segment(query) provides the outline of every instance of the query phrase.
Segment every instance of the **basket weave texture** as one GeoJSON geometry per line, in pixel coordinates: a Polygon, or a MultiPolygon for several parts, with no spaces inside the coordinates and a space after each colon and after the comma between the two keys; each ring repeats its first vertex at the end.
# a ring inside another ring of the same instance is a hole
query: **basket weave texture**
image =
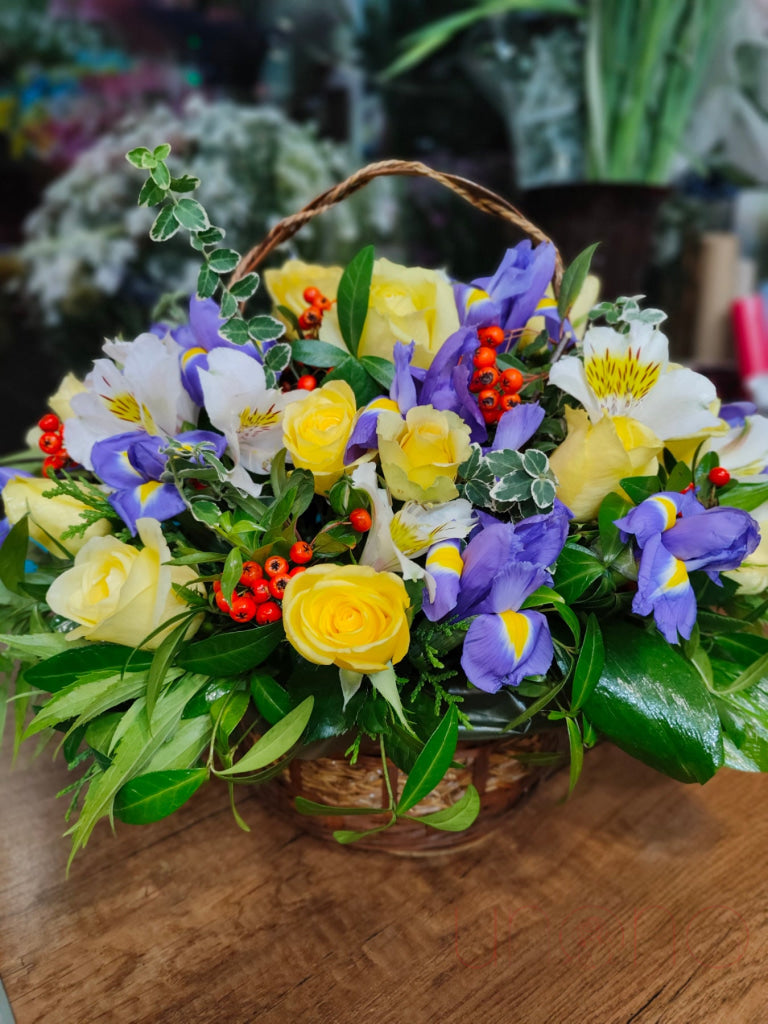
{"type": "MultiPolygon", "coordinates": [[[[477,820],[469,830],[461,832],[440,831],[402,818],[393,827],[360,840],[349,848],[379,850],[406,856],[421,856],[473,846],[495,828],[503,816],[534,788],[538,781],[553,771],[557,763],[536,763],[536,755],[558,751],[560,743],[558,734],[551,730],[521,737],[517,736],[478,743],[463,742],[457,747],[456,758],[464,767],[450,769],[438,786],[409,813],[418,816],[447,808],[459,799],[469,784],[473,784],[480,794],[481,810],[477,820]]],[[[275,812],[318,838],[332,841],[335,830],[364,830],[383,825],[389,819],[386,815],[305,816],[294,809],[294,798],[299,796],[312,801],[329,805],[379,808],[389,803],[381,758],[378,754],[362,753],[354,766],[342,757],[324,757],[313,760],[294,759],[282,774],[261,790],[262,799],[275,812]]],[[[408,777],[388,761],[389,781],[396,799],[408,777]]]]}

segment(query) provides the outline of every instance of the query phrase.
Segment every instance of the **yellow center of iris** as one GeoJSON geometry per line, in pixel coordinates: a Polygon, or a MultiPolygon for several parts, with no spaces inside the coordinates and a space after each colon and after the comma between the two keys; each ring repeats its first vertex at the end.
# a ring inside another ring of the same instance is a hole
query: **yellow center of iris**
{"type": "Polygon", "coordinates": [[[463,569],[463,560],[459,551],[453,545],[446,545],[435,548],[429,555],[426,561],[427,568],[435,567],[445,569],[460,575],[463,569]]]}
{"type": "Polygon", "coordinates": [[[671,499],[664,497],[657,497],[652,499],[662,510],[665,516],[665,524],[662,529],[667,530],[674,526],[677,520],[677,508],[671,499]]]}
{"type": "Polygon", "coordinates": [[[530,622],[525,615],[514,611],[506,611],[499,614],[507,634],[508,639],[515,652],[517,658],[520,659],[530,636],[530,622]]]}
{"type": "Polygon", "coordinates": [[[185,367],[188,361],[189,361],[194,357],[201,354],[206,355],[206,351],[204,348],[197,346],[189,349],[184,352],[181,358],[182,367],[185,367]]]}
{"type": "Polygon", "coordinates": [[[625,355],[614,355],[607,348],[602,355],[595,353],[584,364],[587,383],[599,401],[605,401],[609,399],[624,399],[624,404],[628,405],[643,399],[658,382],[661,371],[661,364],[654,362],[641,362],[640,351],[629,348],[625,355]]]}
{"type": "Polygon", "coordinates": [[[688,574],[684,562],[678,559],[674,559],[674,566],[670,575],[665,583],[665,589],[672,589],[675,587],[688,582],[688,574]]]}

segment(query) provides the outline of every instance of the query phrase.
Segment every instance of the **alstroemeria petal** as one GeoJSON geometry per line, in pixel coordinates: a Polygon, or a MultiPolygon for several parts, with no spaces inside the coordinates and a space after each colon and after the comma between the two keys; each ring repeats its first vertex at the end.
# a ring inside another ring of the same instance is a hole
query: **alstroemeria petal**
{"type": "Polygon", "coordinates": [[[469,681],[475,686],[487,692],[496,692],[504,685],[517,685],[527,676],[546,674],[553,660],[553,645],[545,615],[532,611],[520,612],[510,611],[499,614],[486,614],[478,616],[470,626],[464,641],[461,665],[469,681]]]}

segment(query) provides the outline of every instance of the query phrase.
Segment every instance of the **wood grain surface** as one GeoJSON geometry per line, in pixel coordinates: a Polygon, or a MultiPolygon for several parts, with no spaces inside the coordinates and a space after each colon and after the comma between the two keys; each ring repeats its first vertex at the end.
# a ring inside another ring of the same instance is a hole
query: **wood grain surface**
{"type": "Polygon", "coordinates": [[[68,840],[62,839],[64,806],[53,795],[69,781],[66,768],[45,753],[35,761],[25,754],[11,771],[8,745],[0,753],[0,973],[18,1024],[247,1024],[261,1022],[529,1024],[763,1024],[768,1018],[764,964],[768,937],[768,778],[724,772],[704,788],[687,787],[657,775],[609,746],[593,751],[572,801],[560,804],[567,782],[564,773],[548,781],[479,848],[436,858],[407,859],[328,846],[269,816],[252,791],[242,788],[239,808],[253,829],[247,836],[233,825],[224,790],[204,789],[174,818],[148,827],[99,827],[65,880],[68,840]]]}

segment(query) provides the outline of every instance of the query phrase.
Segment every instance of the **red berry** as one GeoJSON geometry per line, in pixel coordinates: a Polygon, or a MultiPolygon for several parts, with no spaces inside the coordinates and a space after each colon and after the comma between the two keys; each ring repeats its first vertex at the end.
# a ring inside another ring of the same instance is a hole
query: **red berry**
{"type": "Polygon", "coordinates": [[[524,383],[524,379],[522,373],[517,368],[510,368],[503,371],[500,377],[500,383],[503,391],[508,394],[516,394],[522,387],[524,383]]]}
{"type": "Polygon", "coordinates": [[[277,600],[282,600],[285,589],[290,579],[290,575],[287,572],[271,579],[268,584],[270,595],[277,600]]]}
{"type": "Polygon", "coordinates": [[[332,307],[333,301],[322,295],[321,295],[312,302],[313,307],[323,312],[330,310],[332,307]]]}
{"type": "Polygon", "coordinates": [[[224,597],[220,590],[219,592],[215,592],[215,600],[216,604],[220,611],[227,614],[230,612],[230,606],[224,597]]]}
{"type": "Polygon", "coordinates": [[[278,604],[272,600],[259,606],[256,613],[256,621],[258,625],[262,625],[278,621],[282,618],[282,612],[278,604]]]}
{"type": "Polygon", "coordinates": [[[292,578],[293,577],[302,573],[306,571],[306,567],[302,565],[298,565],[291,569],[288,575],[292,578]]]}
{"type": "Polygon", "coordinates": [[[310,306],[302,312],[298,319],[298,325],[301,330],[313,330],[319,326],[322,320],[322,313],[313,306],[310,306]]]}
{"type": "Polygon", "coordinates": [[[317,380],[313,375],[307,374],[300,377],[297,381],[296,387],[299,389],[310,391],[314,390],[317,386],[317,380]]]}
{"type": "Polygon", "coordinates": [[[469,390],[475,394],[487,388],[491,388],[495,387],[500,377],[498,369],[494,366],[491,366],[475,370],[470,381],[469,390]]]}
{"type": "Polygon", "coordinates": [[[221,592],[221,583],[220,579],[214,580],[212,585],[213,587],[213,591],[217,594],[221,592]]]}
{"type": "Polygon", "coordinates": [[[491,346],[481,346],[474,352],[473,361],[476,368],[483,368],[495,365],[496,359],[496,352],[491,346]]]}
{"type": "Polygon", "coordinates": [[[502,328],[498,326],[492,326],[478,330],[478,338],[482,345],[486,346],[497,347],[504,341],[504,332],[502,328]]]}
{"type": "Polygon", "coordinates": [[[61,469],[65,466],[68,458],[66,454],[57,453],[57,454],[47,456],[43,462],[43,473],[45,476],[49,476],[51,472],[61,469]]]}
{"type": "Polygon", "coordinates": [[[680,490],[681,494],[689,493],[695,489],[695,485],[694,482],[690,482],[686,487],[680,490]]]}
{"type": "Polygon", "coordinates": [[[367,510],[363,508],[356,508],[350,512],[349,518],[354,531],[362,533],[366,532],[371,528],[372,522],[371,516],[367,510]]]}
{"type": "Polygon", "coordinates": [[[489,411],[497,409],[499,406],[499,395],[494,389],[485,389],[478,394],[478,402],[482,411],[489,411]]]}
{"type": "Polygon", "coordinates": [[[310,305],[314,304],[322,295],[318,287],[310,286],[303,291],[303,299],[310,305]]]}
{"type": "Polygon", "coordinates": [[[241,576],[239,582],[250,589],[254,584],[263,577],[263,572],[262,568],[257,562],[251,561],[247,561],[243,563],[241,576]]]}
{"type": "Polygon", "coordinates": [[[481,413],[486,424],[494,424],[498,422],[500,418],[501,412],[499,408],[487,409],[481,407],[481,413]]]}
{"type": "Polygon", "coordinates": [[[311,546],[307,543],[303,541],[298,541],[291,546],[289,553],[290,561],[298,565],[303,565],[311,561],[313,554],[311,546]]]}
{"type": "Polygon", "coordinates": [[[256,616],[257,612],[257,607],[256,603],[250,595],[244,595],[233,598],[230,614],[231,618],[239,622],[248,622],[256,616]]]}
{"type": "Polygon", "coordinates": [[[62,423],[57,416],[51,412],[42,416],[38,422],[38,427],[44,432],[57,432],[61,430],[62,423]]]}
{"type": "Polygon", "coordinates": [[[711,469],[708,474],[709,481],[714,485],[718,487],[727,484],[730,480],[731,476],[729,471],[724,466],[716,466],[711,469]]]}
{"type": "Polygon", "coordinates": [[[41,435],[38,441],[38,445],[43,452],[50,455],[55,454],[60,451],[63,445],[62,435],[60,433],[46,432],[41,435]]]}
{"type": "Polygon", "coordinates": [[[265,563],[264,569],[268,577],[273,578],[287,573],[289,565],[286,559],[280,556],[275,555],[268,558],[265,563]]]}
{"type": "Polygon", "coordinates": [[[250,589],[252,598],[257,604],[261,604],[270,600],[270,590],[268,580],[262,579],[253,583],[250,589]]]}
{"type": "Polygon", "coordinates": [[[521,400],[519,395],[515,394],[505,394],[501,396],[500,403],[500,409],[502,413],[508,411],[516,406],[521,400]]]}

